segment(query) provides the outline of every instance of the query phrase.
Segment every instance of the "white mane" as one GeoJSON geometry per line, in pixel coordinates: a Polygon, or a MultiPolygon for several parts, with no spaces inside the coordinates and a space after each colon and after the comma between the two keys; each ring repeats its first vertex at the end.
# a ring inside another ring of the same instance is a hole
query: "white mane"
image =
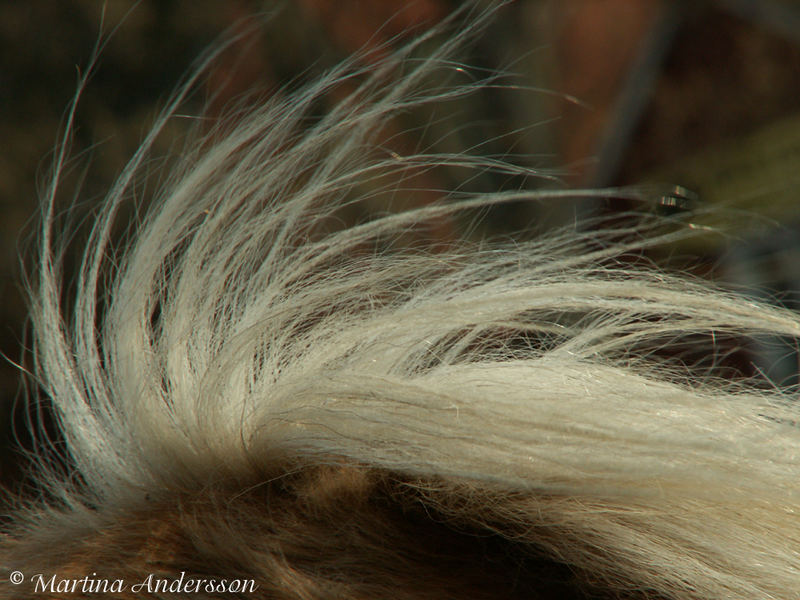
{"type": "MultiPolygon", "coordinates": [[[[467,208],[577,194],[533,191],[445,197],[438,203],[337,230],[331,218],[343,203],[357,203],[364,182],[386,194],[402,195],[404,177],[449,163],[473,169],[519,169],[476,155],[404,155],[376,144],[378,132],[400,111],[479,91],[482,83],[436,85],[454,71],[450,58],[467,31],[424,59],[414,58],[420,42],[414,42],[368,70],[347,64],[288,96],[273,98],[221,128],[192,137],[157,185],[145,215],[132,224],[124,244],[114,243],[114,221],[122,207],[136,201],[140,182],[153,180],[150,154],[154,140],[175,114],[192,82],[176,95],[105,199],[94,223],[74,286],[67,288],[62,260],[72,232],[58,230],[60,173],[67,162],[65,140],[44,202],[38,270],[31,278],[37,380],[53,403],[76,473],[67,478],[47,468],[44,448],[39,479],[51,501],[19,516],[0,556],[8,564],[32,559],[53,523],[75,523],[90,531],[106,512],[138,505],[171,489],[200,489],[211,480],[251,485],[301,464],[348,463],[418,478],[420,498],[460,522],[492,530],[577,568],[617,590],[647,590],[666,598],[741,600],[800,597],[800,410],[793,393],[705,376],[657,357],[673,341],[716,334],[800,337],[800,319],[794,313],[753,303],[688,279],[616,263],[639,242],[610,243],[612,232],[564,233],[512,246],[461,246],[435,252],[404,249],[396,240],[412,229],[467,208]],[[310,117],[332,89],[351,89],[323,118],[310,117]]],[[[658,223],[644,222],[645,245],[673,237],[658,223]]]]}

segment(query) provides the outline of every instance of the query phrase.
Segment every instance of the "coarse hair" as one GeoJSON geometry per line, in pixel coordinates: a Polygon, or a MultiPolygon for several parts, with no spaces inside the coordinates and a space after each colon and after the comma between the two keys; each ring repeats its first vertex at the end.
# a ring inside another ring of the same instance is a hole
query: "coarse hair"
{"type": "MultiPolygon", "coordinates": [[[[472,14],[469,26],[421,58],[418,50],[437,34],[428,32],[367,66],[351,60],[291,93],[272,97],[214,128],[198,125],[166,171],[153,175],[153,144],[178,111],[204,67],[179,88],[95,214],[75,278],[63,266],[76,229],[65,226],[59,203],[77,94],[43,199],[37,263],[29,278],[35,381],[55,411],[63,449],[41,429],[34,454],[37,497],[18,507],[0,539],[0,561],[7,571],[98,581],[89,597],[227,597],[301,599],[432,599],[565,597],[567,589],[591,597],[746,600],[800,598],[800,412],[793,392],[704,367],[682,366],[670,349],[691,342],[715,357],[714,336],[800,338],[799,316],[621,257],[692,232],[643,217],[635,226],[564,231],[512,245],[458,243],[430,252],[402,243],[403,236],[446,216],[501,203],[622,194],[636,191],[515,191],[472,195],[454,192],[436,203],[342,227],[335,225],[340,206],[365,201],[361,190],[399,196],[419,172],[444,166],[527,174],[529,170],[479,155],[401,152],[381,133],[398,113],[477,92],[493,78],[453,82],[454,53],[488,16],[472,14]],[[214,581],[254,580],[255,591],[223,590],[130,589],[153,576],[214,581]],[[147,209],[120,238],[114,221],[146,183],[155,187],[147,209]],[[345,91],[323,116],[317,110],[333,90],[345,91]],[[126,581],[125,589],[104,588],[103,579],[126,581]]],[[[2,597],[34,598],[32,579],[18,586],[2,578],[2,597]]],[[[44,588],[35,597],[71,597],[62,587],[44,588]]]]}

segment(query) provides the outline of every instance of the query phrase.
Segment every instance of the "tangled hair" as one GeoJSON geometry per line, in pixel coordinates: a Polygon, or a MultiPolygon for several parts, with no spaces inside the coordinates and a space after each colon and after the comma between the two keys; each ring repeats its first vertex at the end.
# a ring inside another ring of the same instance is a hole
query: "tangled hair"
{"type": "Polygon", "coordinates": [[[197,127],[168,171],[153,173],[153,143],[182,104],[194,81],[181,86],[103,201],[93,221],[75,277],[66,278],[64,262],[76,230],[63,224],[57,201],[68,158],[69,121],[43,201],[37,265],[29,279],[36,383],[52,403],[64,444],[41,431],[34,456],[38,496],[18,508],[2,536],[0,564],[27,577],[24,583],[0,581],[4,598],[81,597],[111,598],[430,599],[586,597],[747,600],[800,598],[800,410],[791,392],[715,371],[715,359],[700,369],[676,360],[677,348],[692,344],[697,355],[717,356],[714,336],[800,336],[798,315],[621,259],[637,248],[689,234],[646,219],[631,229],[562,232],[512,246],[456,244],[429,252],[401,243],[409,233],[474,207],[575,195],[579,192],[453,193],[439,202],[343,227],[335,225],[340,207],[365,201],[363,190],[400,197],[418,173],[444,166],[525,174],[524,170],[488,157],[403,153],[391,146],[390,119],[412,107],[448,101],[480,89],[485,81],[452,84],[454,50],[480,27],[481,16],[420,59],[427,33],[367,68],[350,61],[288,95],[279,95],[210,130],[197,127]],[[146,187],[154,189],[148,208],[124,236],[115,234],[115,219],[146,187]],[[335,89],[340,100],[320,117],[319,108],[335,89]]]}

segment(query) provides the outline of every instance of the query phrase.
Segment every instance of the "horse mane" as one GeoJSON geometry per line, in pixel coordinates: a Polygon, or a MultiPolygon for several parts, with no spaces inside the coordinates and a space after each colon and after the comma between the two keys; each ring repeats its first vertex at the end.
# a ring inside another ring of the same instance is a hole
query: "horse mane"
{"type": "Polygon", "coordinates": [[[465,80],[453,56],[484,24],[488,14],[470,14],[467,28],[439,39],[447,23],[364,65],[353,59],[295,90],[265,100],[210,128],[204,119],[166,161],[156,161],[154,147],[213,57],[182,83],[93,215],[75,273],[65,266],[80,218],[64,219],[59,199],[69,156],[71,117],[57,149],[52,178],[43,193],[36,265],[28,275],[35,384],[52,404],[63,445],[40,429],[33,458],[37,495],[17,508],[0,539],[0,564],[27,577],[24,583],[0,581],[3,597],[59,597],[89,589],[90,597],[226,597],[308,599],[565,597],[568,591],[594,597],[743,600],[800,597],[799,409],[793,391],[727,375],[717,364],[715,338],[800,337],[798,315],[624,257],[693,233],[661,218],[641,216],[635,224],[564,230],[514,244],[457,242],[433,249],[416,243],[435,222],[499,204],[638,194],[638,190],[520,190],[483,193],[446,192],[434,203],[344,226],[336,225],[342,207],[412,193],[416,174],[443,168],[536,176],[535,171],[477,153],[435,154],[394,148],[390,125],[399,114],[473,94],[497,82],[489,75],[465,80]],[[702,368],[682,364],[671,350],[689,344],[710,358],[702,368]],[[120,214],[132,220],[120,235],[120,214]]]}

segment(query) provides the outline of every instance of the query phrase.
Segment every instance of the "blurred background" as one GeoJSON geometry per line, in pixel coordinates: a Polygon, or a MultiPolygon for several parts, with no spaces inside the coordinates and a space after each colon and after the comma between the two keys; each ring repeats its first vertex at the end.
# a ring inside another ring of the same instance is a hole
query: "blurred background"
{"type": "MultiPolygon", "coordinates": [[[[430,175],[429,189],[475,186],[491,189],[543,185],[551,188],[656,184],[675,193],[655,193],[649,202],[653,209],[717,206],[731,216],[725,236],[703,236],[664,251],[691,271],[775,302],[797,307],[800,274],[800,4],[787,0],[517,0],[501,8],[485,33],[459,57],[476,69],[501,70],[518,89],[490,89],[453,104],[452,122],[470,125],[454,129],[429,114],[407,117],[396,127],[405,146],[456,152],[470,147],[476,153],[507,158],[548,175],[539,182],[483,173],[483,181],[458,182],[458,174],[430,175]]],[[[0,351],[13,362],[19,359],[25,338],[26,312],[20,288],[20,261],[33,230],[38,185],[45,177],[66,107],[101,35],[106,43],[77,113],[73,153],[90,165],[80,198],[87,206],[99,199],[137,146],[170,91],[200,53],[251,14],[266,22],[222,55],[204,85],[212,115],[254,88],[270,94],[318,74],[356,51],[366,63],[380,54],[380,45],[398,41],[445,18],[462,3],[454,0],[305,0],[274,2],[263,0],[60,0],[0,1],[0,351]]],[[[632,208],[623,199],[542,205],[517,204],[489,212],[475,234],[496,236],[538,231],[551,226],[590,221],[595,216],[632,208]]],[[[797,383],[797,353],[793,347],[769,339],[760,348],[748,347],[741,369],[760,370],[779,385],[797,383]]],[[[11,408],[20,391],[17,367],[0,360],[0,429],[7,449],[14,427],[11,408]]],[[[6,454],[0,462],[0,479],[6,484],[19,478],[18,461],[6,454]]],[[[436,230],[443,243],[465,232],[457,222],[436,230]]],[[[422,195],[411,203],[431,201],[436,194],[422,195]]]]}

